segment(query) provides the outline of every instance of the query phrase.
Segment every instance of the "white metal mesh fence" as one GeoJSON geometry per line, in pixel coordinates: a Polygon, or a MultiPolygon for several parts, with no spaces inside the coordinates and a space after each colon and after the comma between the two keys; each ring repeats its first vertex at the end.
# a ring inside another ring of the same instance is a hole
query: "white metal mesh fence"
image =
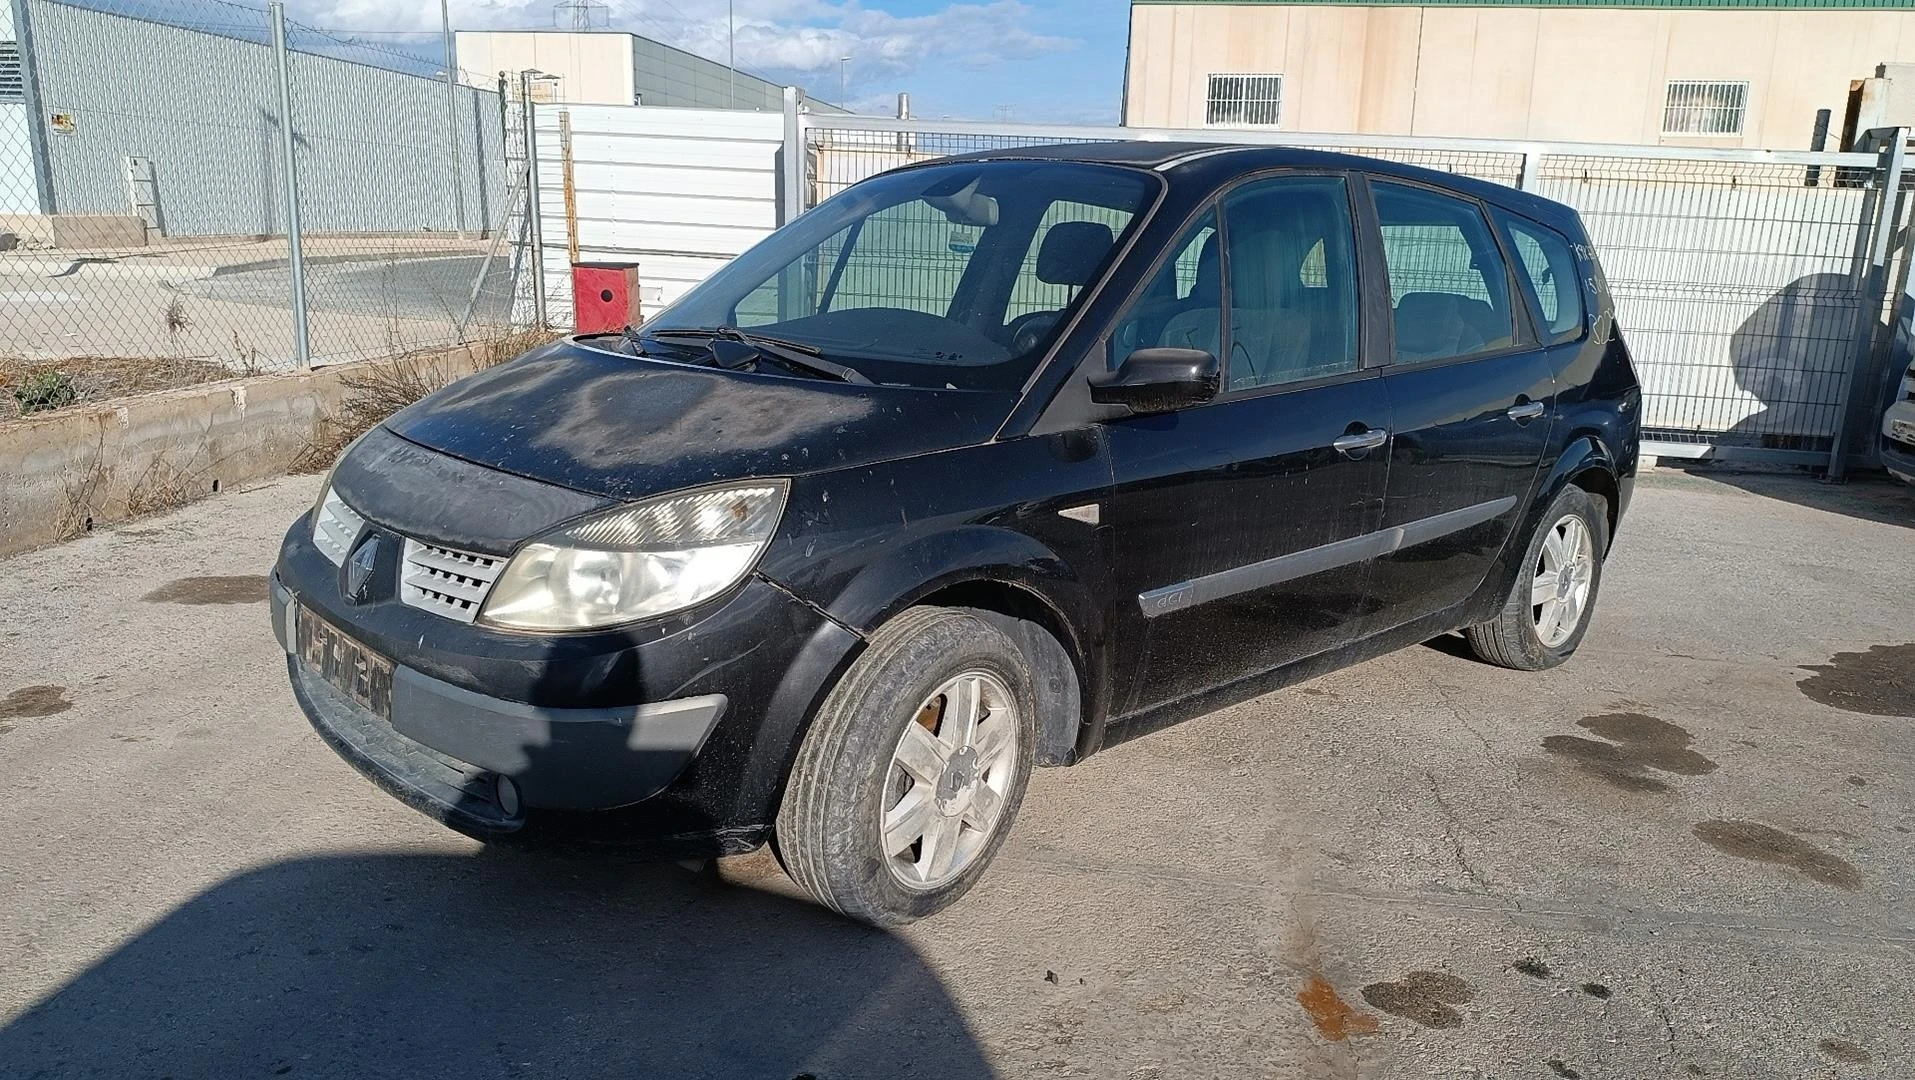
{"type": "Polygon", "coordinates": [[[1648,438],[1679,454],[1733,448],[1800,458],[1827,453],[1842,420],[1846,391],[1890,307],[1867,266],[1885,176],[1872,155],[1725,153],[1570,147],[1455,140],[1293,135],[1228,131],[1163,131],[962,124],[876,122],[828,116],[807,124],[807,206],[884,169],[947,154],[1096,139],[1193,139],[1301,146],[1379,158],[1524,188],[1579,209],[1600,254],[1646,391],[1645,425],[1648,438]]]}

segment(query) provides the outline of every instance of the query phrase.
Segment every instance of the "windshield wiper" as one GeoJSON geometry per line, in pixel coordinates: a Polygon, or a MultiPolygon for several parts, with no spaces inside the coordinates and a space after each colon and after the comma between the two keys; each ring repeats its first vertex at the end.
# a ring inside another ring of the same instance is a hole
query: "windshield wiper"
{"type": "Polygon", "coordinates": [[[872,380],[850,367],[824,358],[820,349],[808,344],[747,332],[734,326],[658,329],[645,332],[651,337],[693,337],[737,342],[786,365],[813,374],[836,378],[848,383],[872,385],[872,380]]]}

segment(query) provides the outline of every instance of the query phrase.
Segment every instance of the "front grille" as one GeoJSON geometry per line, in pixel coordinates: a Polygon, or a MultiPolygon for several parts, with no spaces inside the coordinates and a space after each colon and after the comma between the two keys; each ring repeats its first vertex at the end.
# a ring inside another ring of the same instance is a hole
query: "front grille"
{"type": "Polygon", "coordinates": [[[337,566],[341,566],[365,526],[365,519],[355,511],[333,490],[329,489],[315,516],[313,531],[313,544],[326,558],[337,566]]]}
{"type": "Polygon", "coordinates": [[[406,538],[400,578],[402,602],[465,623],[473,622],[490,589],[504,568],[505,559],[461,551],[406,538]]]}

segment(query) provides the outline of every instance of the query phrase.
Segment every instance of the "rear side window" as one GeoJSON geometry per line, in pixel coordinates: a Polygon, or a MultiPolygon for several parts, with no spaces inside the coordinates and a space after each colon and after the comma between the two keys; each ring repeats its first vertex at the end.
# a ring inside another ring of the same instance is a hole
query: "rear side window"
{"type": "Polygon", "coordinates": [[[1582,334],[1585,312],[1578,268],[1568,241],[1555,231],[1520,218],[1498,215],[1508,230],[1523,282],[1535,307],[1545,338],[1552,342],[1571,340],[1582,334]]]}
{"type": "Polygon", "coordinates": [[[1395,360],[1400,363],[1426,362],[1504,349],[1514,344],[1514,328],[1506,268],[1486,221],[1473,203],[1431,191],[1378,181],[1372,185],[1389,276],[1395,328],[1395,360]]]}

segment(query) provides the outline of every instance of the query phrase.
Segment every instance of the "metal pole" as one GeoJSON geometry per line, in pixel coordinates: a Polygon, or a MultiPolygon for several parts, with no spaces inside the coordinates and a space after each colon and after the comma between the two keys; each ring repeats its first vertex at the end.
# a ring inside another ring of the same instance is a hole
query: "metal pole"
{"type": "Polygon", "coordinates": [[[784,127],[781,213],[779,224],[787,224],[803,212],[803,194],[806,151],[802,129],[800,108],[801,92],[797,87],[786,86],[783,90],[784,127]]]}
{"type": "Polygon", "coordinates": [[[839,106],[849,111],[848,100],[848,64],[851,58],[849,55],[840,58],[841,70],[841,90],[839,106]]]}
{"type": "Polygon", "coordinates": [[[1875,217],[1868,258],[1858,299],[1856,347],[1849,376],[1840,383],[1836,411],[1836,425],[1829,458],[1827,480],[1841,482],[1846,474],[1847,443],[1851,426],[1850,407],[1855,397],[1854,386],[1866,373],[1874,354],[1876,322],[1885,301],[1888,248],[1897,224],[1909,128],[1884,129],[1888,139],[1880,151],[1882,164],[1880,196],[1875,205],[1875,217]]]}
{"type": "Polygon", "coordinates": [[[1522,191],[1534,193],[1540,189],[1540,177],[1545,151],[1542,145],[1524,146],[1519,187],[1522,191]]]}
{"type": "Polygon", "coordinates": [[[284,164],[282,182],[284,194],[290,282],[290,299],[294,330],[295,363],[299,371],[311,368],[311,346],[308,326],[297,175],[296,144],[292,116],[292,100],[286,30],[282,3],[274,2],[269,7],[275,68],[277,77],[284,164]]]}
{"type": "Polygon", "coordinates": [[[727,0],[727,20],[728,68],[729,86],[728,107],[736,108],[735,28],[734,11],[734,0],[727,0]]]}
{"type": "Polygon", "coordinates": [[[449,172],[455,214],[453,226],[459,240],[466,238],[458,115],[455,41],[449,19],[448,0],[441,0],[442,32],[445,55],[445,73],[447,92],[447,129],[449,160],[449,172]]]}
{"type": "Polygon", "coordinates": [[[531,89],[536,71],[531,68],[520,72],[523,138],[527,180],[526,187],[528,225],[532,260],[532,278],[535,327],[541,329],[548,327],[540,194],[534,107],[531,89]]]}

